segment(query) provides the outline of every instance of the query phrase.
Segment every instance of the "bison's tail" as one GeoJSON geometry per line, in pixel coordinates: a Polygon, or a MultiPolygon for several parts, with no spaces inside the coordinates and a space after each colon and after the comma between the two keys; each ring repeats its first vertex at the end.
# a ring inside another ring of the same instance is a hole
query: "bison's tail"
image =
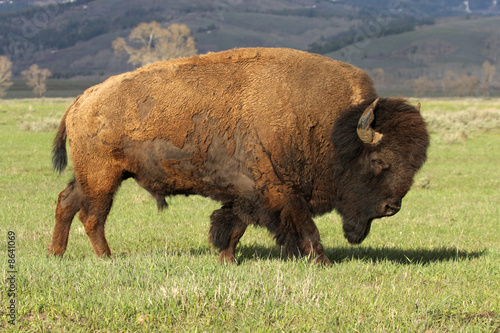
{"type": "Polygon", "coordinates": [[[66,118],[69,108],[64,114],[59,125],[56,135],[53,142],[52,159],[53,168],[60,174],[66,168],[67,164],[66,137],[67,139],[66,126],[66,118]]]}

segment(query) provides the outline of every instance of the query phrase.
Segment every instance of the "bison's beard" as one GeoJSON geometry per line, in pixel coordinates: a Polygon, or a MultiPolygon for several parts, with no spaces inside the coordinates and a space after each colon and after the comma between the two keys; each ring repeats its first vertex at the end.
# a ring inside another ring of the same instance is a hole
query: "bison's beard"
{"type": "Polygon", "coordinates": [[[350,244],[359,244],[367,237],[369,233],[371,228],[371,224],[373,219],[364,219],[354,218],[350,219],[348,218],[344,218],[343,223],[343,227],[344,235],[350,244]]]}

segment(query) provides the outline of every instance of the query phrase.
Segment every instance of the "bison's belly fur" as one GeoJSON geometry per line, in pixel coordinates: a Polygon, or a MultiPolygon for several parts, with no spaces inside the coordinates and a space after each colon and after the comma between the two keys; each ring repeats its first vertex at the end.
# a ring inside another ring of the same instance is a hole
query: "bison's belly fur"
{"type": "Polygon", "coordinates": [[[49,254],[62,255],[66,248],[69,230],[74,215],[78,212],[97,256],[111,255],[104,233],[104,224],[112,204],[113,196],[123,180],[131,178],[153,195],[160,209],[167,206],[165,196],[199,194],[222,202],[223,206],[211,215],[210,241],[220,250],[220,261],[233,262],[236,245],[250,223],[265,226],[274,234],[278,244],[284,246],[289,256],[309,255],[320,262],[327,263],[312,216],[338,208],[337,182],[335,178],[336,148],[330,137],[336,119],[352,106],[372,101],[376,96],[369,78],[357,68],[322,57],[288,49],[241,49],[197,57],[157,63],[135,71],[117,76],[89,89],[75,100],[65,113],[54,142],[54,166],[61,172],[66,163],[65,141],[67,136],[76,179],[60,193],[56,210],[56,219],[49,254]]]}

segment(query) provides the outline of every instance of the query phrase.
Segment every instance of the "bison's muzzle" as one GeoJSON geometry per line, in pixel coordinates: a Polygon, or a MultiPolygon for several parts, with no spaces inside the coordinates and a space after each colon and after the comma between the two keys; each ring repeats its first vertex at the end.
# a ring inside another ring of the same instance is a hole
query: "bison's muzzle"
{"type": "Polygon", "coordinates": [[[395,199],[397,200],[388,201],[388,202],[384,204],[383,209],[384,210],[383,217],[393,216],[394,215],[400,211],[401,207],[402,200],[400,199],[395,199]]]}

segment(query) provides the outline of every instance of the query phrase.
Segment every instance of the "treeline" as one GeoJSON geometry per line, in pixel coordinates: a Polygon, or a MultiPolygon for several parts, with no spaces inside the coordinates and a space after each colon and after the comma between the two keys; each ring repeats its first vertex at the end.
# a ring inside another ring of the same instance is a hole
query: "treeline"
{"type": "Polygon", "coordinates": [[[425,75],[413,80],[413,89],[416,97],[429,96],[433,96],[439,89],[444,94],[450,96],[462,97],[467,96],[479,96],[488,97],[493,87],[493,83],[496,72],[496,66],[488,61],[485,61],[482,66],[481,72],[480,76],[463,72],[461,73],[457,73],[451,70],[447,70],[441,80],[431,80],[425,75]]]}
{"type": "Polygon", "coordinates": [[[19,0],[15,1],[6,1],[0,4],[0,12],[4,13],[11,12],[19,11],[30,7],[32,5],[26,0],[19,0]]]}
{"type": "Polygon", "coordinates": [[[37,38],[39,42],[39,47],[45,49],[59,49],[75,45],[79,41],[86,41],[105,33],[109,32],[112,26],[111,26],[110,22],[103,19],[94,19],[75,22],[72,19],[60,27],[53,27],[44,29],[38,34],[37,38]]]}
{"type": "Polygon", "coordinates": [[[336,51],[351,44],[355,43],[358,38],[374,38],[392,35],[396,35],[415,30],[417,26],[429,25],[433,25],[435,22],[434,18],[417,19],[413,17],[409,17],[395,18],[386,23],[379,23],[372,17],[361,18],[361,22],[369,22],[370,26],[364,27],[356,26],[347,31],[328,38],[322,38],[320,41],[310,44],[307,51],[315,53],[324,54],[336,51]]]}
{"type": "MultiPolygon", "coordinates": [[[[443,0],[439,1],[425,0],[415,0],[413,1],[401,1],[401,7],[407,7],[414,6],[421,10],[427,10],[426,12],[427,14],[432,13],[432,10],[436,11],[445,12],[449,14],[464,5],[464,0],[443,0]]],[[[388,6],[388,0],[349,0],[352,5],[363,7],[384,8],[388,6]]],[[[492,6],[493,0],[475,0],[473,1],[469,1],[469,6],[472,11],[477,10],[484,10],[488,9],[492,6]]]]}
{"type": "MultiPolygon", "coordinates": [[[[165,17],[162,15],[162,11],[157,8],[144,9],[138,8],[128,9],[124,14],[108,19],[101,18],[81,20],[72,19],[60,20],[53,22],[47,19],[47,22],[37,22],[37,18],[44,17],[49,17],[50,13],[48,7],[38,7],[25,10],[13,16],[0,15],[0,54],[12,54],[13,46],[21,40],[25,42],[31,42],[32,51],[37,51],[49,49],[60,49],[73,46],[80,41],[86,41],[103,34],[131,28],[144,21],[156,20],[163,21],[165,17]]],[[[63,12],[64,9],[59,8],[58,13],[63,12]]],[[[86,1],[77,1],[80,5],[86,1]]]]}
{"type": "Polygon", "coordinates": [[[54,48],[59,49],[72,46],[80,41],[86,41],[103,34],[125,29],[129,29],[134,27],[141,22],[152,20],[161,20],[162,16],[157,14],[158,10],[132,9],[128,9],[123,16],[119,16],[109,20],[105,19],[101,19],[70,21],[60,27],[48,28],[40,32],[38,37],[45,48],[54,48]]]}
{"type": "Polygon", "coordinates": [[[315,7],[308,7],[310,8],[287,9],[275,10],[271,10],[265,11],[265,13],[282,16],[297,16],[313,18],[329,18],[341,16],[345,18],[352,19],[354,18],[354,15],[345,16],[347,15],[342,15],[338,12],[327,10],[322,9],[320,10],[315,7]]]}

